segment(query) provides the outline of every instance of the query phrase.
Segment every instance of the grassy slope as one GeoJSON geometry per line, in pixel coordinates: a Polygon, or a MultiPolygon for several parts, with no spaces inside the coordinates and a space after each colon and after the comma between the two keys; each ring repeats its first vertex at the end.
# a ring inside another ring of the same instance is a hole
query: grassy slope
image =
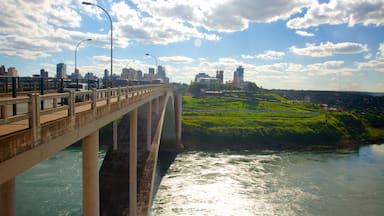
{"type": "Polygon", "coordinates": [[[250,100],[239,97],[218,97],[196,98],[185,96],[183,98],[183,109],[188,111],[183,112],[183,135],[186,139],[183,142],[187,144],[194,145],[198,142],[207,146],[210,143],[217,142],[224,147],[238,146],[246,148],[252,146],[256,148],[312,148],[315,146],[320,147],[341,147],[351,143],[374,139],[373,134],[377,137],[383,137],[383,131],[380,131],[367,128],[357,117],[352,114],[344,112],[330,113],[320,111],[320,106],[312,103],[290,102],[279,96],[271,94],[272,95],[254,95],[259,99],[265,99],[265,101],[250,100]],[[266,110],[269,112],[236,112],[236,110],[266,110]],[[217,110],[217,112],[195,112],[192,110],[217,110]],[[318,112],[318,114],[301,114],[296,112],[318,112]],[[225,110],[231,110],[231,112],[225,112],[225,110]]]}

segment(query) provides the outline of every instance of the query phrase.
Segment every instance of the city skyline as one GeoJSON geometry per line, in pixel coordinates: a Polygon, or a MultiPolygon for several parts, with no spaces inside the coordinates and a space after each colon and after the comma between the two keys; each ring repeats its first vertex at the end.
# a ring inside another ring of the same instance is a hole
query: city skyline
{"type": "MultiPolygon", "coordinates": [[[[106,9],[110,15],[113,23],[114,51],[113,73],[120,75],[123,68],[127,67],[148,72],[148,68],[163,65],[171,82],[189,83],[200,72],[211,74],[218,70],[224,71],[224,82],[232,79],[234,70],[241,64],[245,70],[244,80],[254,82],[265,88],[367,91],[384,92],[384,32],[383,1],[372,0],[368,1],[308,1],[296,0],[283,3],[279,0],[265,1],[244,0],[240,1],[217,1],[213,0],[184,2],[172,1],[152,1],[146,0],[112,1],[90,1],[106,9]],[[156,57],[156,63],[146,52],[156,57]]],[[[56,72],[56,64],[62,62],[67,64],[67,75],[74,73],[74,59],[75,47],[78,42],[87,38],[93,39],[80,45],[77,55],[77,67],[83,76],[89,71],[102,78],[105,70],[110,68],[109,57],[110,30],[108,18],[99,8],[80,4],[81,1],[50,2],[44,1],[38,4],[30,1],[21,1],[18,5],[9,0],[2,2],[0,29],[0,65],[17,68],[20,77],[38,74],[42,67],[52,75],[56,72]]]]}

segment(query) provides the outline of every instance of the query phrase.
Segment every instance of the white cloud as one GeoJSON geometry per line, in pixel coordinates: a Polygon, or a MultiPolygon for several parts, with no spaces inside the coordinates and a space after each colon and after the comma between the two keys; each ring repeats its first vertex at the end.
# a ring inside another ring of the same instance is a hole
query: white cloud
{"type": "Polygon", "coordinates": [[[256,55],[256,59],[257,58],[265,60],[275,60],[280,58],[284,56],[286,54],[283,52],[276,51],[270,50],[266,50],[268,51],[264,51],[264,53],[256,55]]]}
{"type": "Polygon", "coordinates": [[[357,24],[370,25],[384,25],[384,1],[380,0],[353,0],[355,1],[347,0],[331,0],[327,3],[320,4],[317,2],[310,6],[308,10],[303,17],[299,17],[292,19],[287,22],[287,27],[295,29],[304,29],[325,24],[337,25],[338,24],[348,24],[349,26],[353,26],[357,24]]]}
{"type": "Polygon", "coordinates": [[[297,30],[296,33],[297,34],[301,36],[308,37],[313,37],[316,35],[314,33],[310,33],[305,31],[299,30],[297,30]]]}
{"type": "Polygon", "coordinates": [[[279,59],[285,55],[285,53],[283,52],[271,50],[267,50],[263,52],[263,53],[255,55],[249,55],[243,54],[240,56],[244,59],[253,59],[258,58],[256,59],[271,60],[275,60],[279,59]]]}
{"type": "Polygon", "coordinates": [[[203,0],[189,1],[167,0],[158,0],[155,4],[150,0],[133,0],[133,1],[141,11],[145,12],[154,17],[159,18],[169,18],[181,22],[185,22],[195,26],[202,27],[210,31],[227,32],[231,32],[243,30],[247,28],[250,22],[269,22],[287,19],[293,14],[300,12],[302,8],[307,7],[312,4],[312,1],[304,0],[293,0],[289,1],[281,0],[271,0],[267,1],[261,0],[203,0]]]}
{"type": "Polygon", "coordinates": [[[308,56],[315,57],[324,57],[333,56],[337,54],[353,54],[367,52],[369,47],[365,44],[364,44],[349,42],[338,43],[326,42],[327,43],[322,43],[318,46],[314,44],[306,44],[306,47],[302,48],[298,48],[295,46],[290,47],[290,51],[298,55],[308,56]]]}
{"type": "Polygon", "coordinates": [[[182,64],[182,63],[187,64],[191,63],[195,60],[194,59],[189,57],[183,56],[162,56],[164,57],[159,57],[159,60],[163,62],[177,63],[182,64]]]}
{"type": "Polygon", "coordinates": [[[76,42],[86,38],[90,38],[94,39],[93,44],[99,43],[104,45],[105,35],[81,32],[74,30],[80,27],[81,17],[79,13],[73,8],[80,8],[80,2],[74,0],[70,1],[61,0],[55,1],[20,1],[17,3],[11,0],[6,0],[1,2],[0,18],[0,25],[1,31],[4,35],[0,40],[0,54],[4,55],[13,56],[29,59],[33,59],[50,56],[54,53],[60,52],[64,50],[74,50],[76,42]]]}
{"type": "Polygon", "coordinates": [[[380,43],[378,50],[376,54],[377,58],[380,59],[384,60],[384,42],[382,43],[380,43]]]}
{"type": "MultiPolygon", "coordinates": [[[[148,11],[140,11],[132,9],[129,5],[124,2],[119,2],[117,3],[113,3],[111,8],[112,14],[116,16],[117,21],[114,25],[117,33],[116,34],[118,38],[125,38],[125,42],[122,47],[128,46],[128,40],[134,40],[146,43],[163,44],[167,44],[191,39],[192,38],[197,38],[209,40],[218,40],[219,38],[216,34],[202,33],[193,26],[187,25],[180,19],[174,19],[170,17],[160,17],[148,16],[148,11]]],[[[160,7],[162,6],[155,3],[156,7],[160,7]]]]}

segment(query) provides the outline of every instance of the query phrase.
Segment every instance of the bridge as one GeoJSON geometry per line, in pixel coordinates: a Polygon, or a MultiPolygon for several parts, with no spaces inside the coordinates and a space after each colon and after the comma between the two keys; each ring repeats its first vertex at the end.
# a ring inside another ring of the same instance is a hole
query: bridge
{"type": "Polygon", "coordinates": [[[0,215],[16,215],[15,198],[15,177],[28,169],[78,141],[82,141],[83,179],[83,215],[112,215],[108,213],[109,209],[117,208],[118,203],[124,202],[125,207],[119,207],[121,215],[149,215],[152,200],[157,158],[160,147],[172,150],[181,149],[181,98],[172,86],[162,85],[144,85],[81,91],[73,91],[66,93],[55,93],[42,95],[35,93],[15,98],[0,98],[0,215]],[[106,155],[102,166],[103,172],[99,174],[98,158],[99,146],[99,130],[108,124],[113,124],[112,144],[106,155]],[[114,163],[122,163],[129,168],[117,174],[123,176],[126,172],[128,189],[124,191],[104,185],[115,178],[116,172],[114,163]],[[127,198],[122,200],[110,199],[111,195],[116,189],[121,194],[126,194],[127,198]],[[127,160],[117,161],[122,155],[126,155],[127,160]]]}

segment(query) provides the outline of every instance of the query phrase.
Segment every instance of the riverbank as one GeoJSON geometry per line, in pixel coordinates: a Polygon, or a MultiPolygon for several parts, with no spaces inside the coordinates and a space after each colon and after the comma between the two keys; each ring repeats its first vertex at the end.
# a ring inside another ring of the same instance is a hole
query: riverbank
{"type": "Polygon", "coordinates": [[[322,109],[320,104],[286,101],[277,96],[270,101],[258,101],[251,99],[228,97],[214,97],[196,98],[185,96],[183,102],[183,144],[186,150],[316,150],[335,149],[356,148],[362,144],[379,143],[384,142],[384,128],[372,128],[363,119],[351,112],[345,111],[336,111],[330,112],[322,109]]]}

